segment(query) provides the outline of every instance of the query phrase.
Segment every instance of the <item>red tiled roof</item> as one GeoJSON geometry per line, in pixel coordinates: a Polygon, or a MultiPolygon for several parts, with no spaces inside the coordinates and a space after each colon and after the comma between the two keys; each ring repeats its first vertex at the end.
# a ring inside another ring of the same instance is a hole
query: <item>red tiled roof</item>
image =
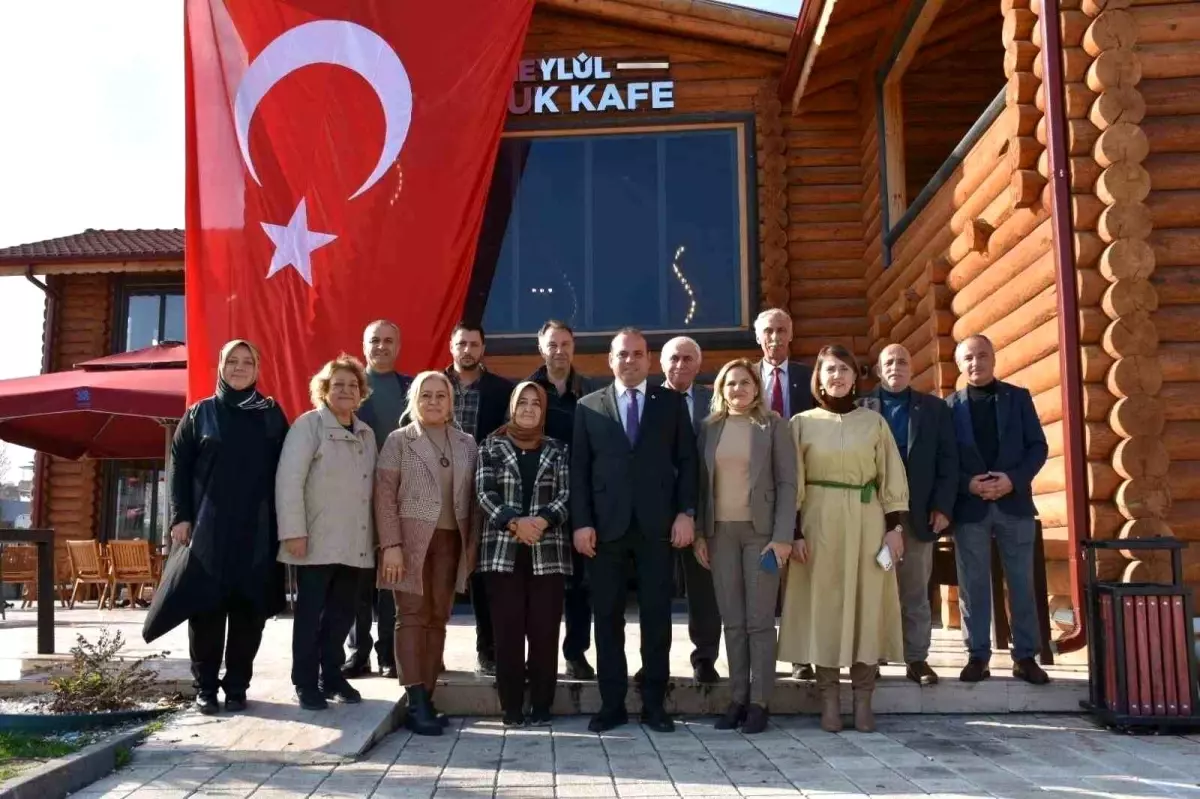
{"type": "Polygon", "coordinates": [[[179,229],[121,230],[104,230],[88,229],[78,234],[0,249],[0,264],[24,264],[54,262],[83,262],[124,260],[182,260],[184,247],[184,231],[179,229]]]}

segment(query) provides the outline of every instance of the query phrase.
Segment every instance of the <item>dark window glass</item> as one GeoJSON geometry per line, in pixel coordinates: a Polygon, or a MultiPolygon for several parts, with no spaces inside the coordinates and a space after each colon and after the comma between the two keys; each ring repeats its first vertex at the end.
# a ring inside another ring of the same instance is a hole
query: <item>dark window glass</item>
{"type": "Polygon", "coordinates": [[[186,341],[184,297],[181,289],[177,291],[151,291],[139,290],[129,295],[128,300],[123,351],[130,351],[145,348],[167,340],[186,341]]]}
{"type": "Polygon", "coordinates": [[[741,327],[744,268],[737,130],[721,128],[674,132],[547,137],[516,137],[503,139],[484,230],[504,236],[498,247],[481,241],[480,253],[493,252],[494,264],[480,259],[475,268],[492,272],[483,323],[491,334],[530,333],[551,317],[564,319],[579,332],[612,330],[628,324],[655,331],[741,327]]]}
{"type": "Polygon", "coordinates": [[[142,539],[151,543],[152,547],[159,547],[164,541],[164,532],[167,528],[167,510],[165,472],[159,468],[137,465],[119,464],[114,467],[111,539],[120,540],[142,539]]]}

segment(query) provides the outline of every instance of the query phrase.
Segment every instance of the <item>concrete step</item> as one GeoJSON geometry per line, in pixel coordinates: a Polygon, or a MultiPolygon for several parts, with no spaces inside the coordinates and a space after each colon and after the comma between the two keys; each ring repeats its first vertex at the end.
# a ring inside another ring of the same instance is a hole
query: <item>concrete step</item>
{"type": "MultiPolygon", "coordinates": [[[[1008,676],[1008,670],[994,669],[992,679],[972,685],[957,680],[957,669],[938,669],[941,682],[935,686],[922,687],[902,677],[902,669],[888,666],[877,686],[872,706],[880,714],[914,713],[993,714],[1023,712],[1078,712],[1088,689],[1086,676],[1054,669],[1051,684],[1036,687],[1008,676]]],[[[447,672],[439,682],[436,698],[438,708],[451,715],[492,716],[501,714],[493,680],[464,672],[447,672]]],[[[689,678],[672,677],[666,703],[669,712],[685,715],[708,715],[722,713],[730,701],[729,683],[725,679],[713,686],[702,685],[689,678]]],[[[773,714],[812,714],[820,711],[815,683],[779,676],[770,702],[773,714]]],[[[559,680],[553,712],[563,715],[596,713],[600,706],[599,688],[594,681],[559,680]]],[[[851,691],[847,677],[843,674],[842,706],[845,713],[850,711],[851,691]]],[[[631,686],[626,703],[631,712],[640,711],[640,695],[631,686]]]]}

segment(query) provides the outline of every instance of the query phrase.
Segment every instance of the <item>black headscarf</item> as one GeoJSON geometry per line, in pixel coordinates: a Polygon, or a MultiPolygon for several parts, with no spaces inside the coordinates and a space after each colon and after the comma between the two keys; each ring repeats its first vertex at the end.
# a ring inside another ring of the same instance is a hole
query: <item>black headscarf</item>
{"type": "Polygon", "coordinates": [[[260,355],[255,346],[246,340],[239,339],[230,341],[223,346],[219,354],[216,396],[223,404],[243,410],[261,410],[271,406],[271,401],[260,394],[256,389],[256,382],[260,367],[260,355]],[[227,383],[223,376],[224,364],[230,353],[239,346],[245,346],[252,355],[255,369],[255,380],[246,389],[237,390],[227,383]]]}

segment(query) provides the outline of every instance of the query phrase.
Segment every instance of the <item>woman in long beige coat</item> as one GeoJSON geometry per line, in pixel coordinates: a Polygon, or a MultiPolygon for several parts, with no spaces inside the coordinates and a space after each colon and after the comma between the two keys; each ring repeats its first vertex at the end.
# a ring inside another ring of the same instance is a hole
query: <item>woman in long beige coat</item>
{"type": "Polygon", "coordinates": [[[376,453],[373,429],[358,419],[355,413],[369,392],[364,367],[355,359],[344,355],[327,363],[312,379],[310,389],[314,409],[298,417],[285,440],[275,482],[280,561],[296,567],[297,594],[292,637],[292,679],[300,705],[306,710],[324,710],[329,698],[348,703],[361,702],[361,697],[342,674],[343,644],[354,620],[355,601],[365,581],[373,576],[375,544],[371,515],[371,500],[376,453]]]}
{"type": "Polygon", "coordinates": [[[407,727],[419,735],[441,735],[446,722],[433,705],[432,697],[445,646],[446,628],[456,591],[464,591],[477,557],[478,537],[475,528],[475,475],[478,449],[472,437],[453,426],[453,387],[443,372],[427,371],[416,376],[409,389],[408,406],[415,421],[390,434],[377,460],[374,503],[381,555],[378,588],[394,590],[397,617],[395,639],[396,660],[408,698],[407,727]]]}
{"type": "Polygon", "coordinates": [[[844,347],[828,345],[817,355],[812,390],[818,406],[793,417],[791,427],[798,451],[798,493],[799,521],[785,593],[778,654],[782,661],[814,664],[822,702],[821,727],[834,733],[843,727],[839,713],[839,669],[849,666],[854,694],[854,724],[860,732],[875,730],[871,702],[879,660],[900,661],[903,655],[900,607],[894,566],[903,556],[903,527],[907,521],[908,499],[907,480],[902,460],[886,421],[877,412],[855,406],[857,362],[844,347]]]}

